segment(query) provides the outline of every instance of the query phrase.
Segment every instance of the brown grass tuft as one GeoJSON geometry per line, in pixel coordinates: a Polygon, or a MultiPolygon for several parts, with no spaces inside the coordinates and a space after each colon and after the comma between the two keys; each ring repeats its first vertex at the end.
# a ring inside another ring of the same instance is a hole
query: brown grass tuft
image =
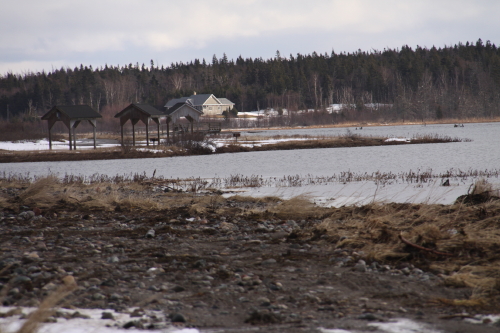
{"type": "Polygon", "coordinates": [[[38,329],[40,323],[42,323],[55,312],[54,306],[55,307],[65,298],[73,292],[77,287],[76,283],[66,283],[61,285],[58,289],[43,300],[38,309],[29,315],[25,323],[20,328],[17,333],[35,333],[38,329]]]}
{"type": "Polygon", "coordinates": [[[52,188],[60,182],[57,177],[51,175],[37,180],[33,183],[23,192],[19,196],[20,200],[23,202],[27,201],[27,199],[31,198],[35,200],[40,197],[46,197],[52,188]]]}
{"type": "Polygon", "coordinates": [[[289,219],[298,220],[312,218],[321,218],[325,213],[331,209],[319,207],[314,204],[309,196],[305,195],[299,195],[299,196],[286,200],[280,202],[276,205],[268,209],[270,212],[274,213],[277,218],[284,219],[289,219]]]}

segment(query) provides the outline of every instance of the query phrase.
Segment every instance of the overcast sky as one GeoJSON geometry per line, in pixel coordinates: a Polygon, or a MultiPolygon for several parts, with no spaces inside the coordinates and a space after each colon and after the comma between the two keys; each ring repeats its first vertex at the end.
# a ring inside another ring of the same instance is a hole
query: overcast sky
{"type": "Polygon", "coordinates": [[[224,53],[232,60],[240,55],[244,58],[273,58],[278,49],[282,56],[316,53],[367,51],[399,48],[403,45],[429,47],[444,47],[467,41],[474,42],[480,38],[485,42],[489,40],[496,45],[500,45],[500,1],[495,0],[247,0],[4,0],[0,0],[0,76],[10,71],[18,73],[91,65],[95,68],[103,65],[150,64],[151,59],[157,64],[167,66],[174,62],[188,62],[197,58],[211,62],[214,53],[220,59],[224,53]]]}

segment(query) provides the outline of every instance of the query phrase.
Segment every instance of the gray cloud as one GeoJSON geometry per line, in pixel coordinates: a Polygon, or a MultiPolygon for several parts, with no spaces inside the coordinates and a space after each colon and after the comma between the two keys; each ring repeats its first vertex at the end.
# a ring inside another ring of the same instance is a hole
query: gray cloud
{"type": "Polygon", "coordinates": [[[497,43],[499,39],[500,24],[495,16],[500,11],[500,4],[493,0],[472,1],[458,0],[451,1],[365,0],[311,0],[307,1],[257,0],[230,1],[226,0],[193,0],[189,1],[153,0],[91,0],[85,1],[53,0],[20,0],[2,5],[5,14],[0,23],[0,74],[7,71],[40,70],[83,64],[97,66],[107,64],[143,63],[152,59],[166,65],[172,62],[204,58],[210,61],[213,54],[221,56],[224,52],[230,57],[272,57],[278,49],[284,55],[300,53],[346,51],[394,48],[407,44],[411,46],[443,46],[482,38],[497,43]]]}

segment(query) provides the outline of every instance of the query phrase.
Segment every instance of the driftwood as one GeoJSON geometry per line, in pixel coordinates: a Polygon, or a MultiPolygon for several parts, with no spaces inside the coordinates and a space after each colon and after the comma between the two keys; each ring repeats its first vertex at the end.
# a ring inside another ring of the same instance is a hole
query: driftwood
{"type": "Polygon", "coordinates": [[[410,242],[411,241],[406,240],[400,233],[399,237],[402,242],[410,246],[420,250],[432,253],[437,255],[448,256],[453,256],[453,254],[442,252],[427,248],[410,242]]]}

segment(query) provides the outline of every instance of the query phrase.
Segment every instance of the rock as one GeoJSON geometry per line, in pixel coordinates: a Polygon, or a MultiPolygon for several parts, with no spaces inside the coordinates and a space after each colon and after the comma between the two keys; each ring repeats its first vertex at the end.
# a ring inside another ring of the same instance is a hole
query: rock
{"type": "Polygon", "coordinates": [[[47,251],[47,247],[45,243],[41,241],[39,242],[37,242],[35,248],[38,251],[47,251]]]}
{"type": "Polygon", "coordinates": [[[114,279],[108,279],[104,281],[101,284],[101,286],[114,287],[118,284],[117,283],[114,279]]]}
{"type": "Polygon", "coordinates": [[[353,270],[359,272],[366,272],[367,270],[366,264],[364,260],[359,260],[357,264],[353,267],[353,270]]]}
{"type": "Polygon", "coordinates": [[[412,270],[412,274],[418,275],[422,275],[423,273],[423,271],[417,268],[415,268],[412,270]]]}
{"type": "Polygon", "coordinates": [[[146,234],[146,238],[154,238],[155,236],[155,231],[154,229],[150,229],[146,234]]]}
{"type": "Polygon", "coordinates": [[[108,263],[118,263],[120,260],[118,256],[111,256],[113,257],[108,257],[107,260],[108,263]]]}
{"type": "Polygon", "coordinates": [[[139,321],[129,321],[123,325],[123,328],[128,329],[132,327],[134,327],[138,329],[144,329],[144,325],[139,321]]]}
{"type": "Polygon", "coordinates": [[[102,319],[107,319],[114,320],[114,317],[112,313],[110,312],[102,312],[101,320],[102,319]]]}
{"type": "Polygon", "coordinates": [[[106,299],[106,296],[100,293],[95,293],[92,295],[92,299],[95,300],[102,300],[106,299]]]}
{"type": "Polygon", "coordinates": [[[274,313],[266,311],[260,311],[254,310],[250,315],[245,321],[245,323],[249,323],[253,325],[274,324],[276,324],[282,322],[282,320],[280,316],[274,313]]]}
{"type": "Polygon", "coordinates": [[[275,259],[271,258],[266,260],[265,260],[261,262],[261,265],[272,265],[277,263],[277,261],[275,259]]]}
{"type": "Polygon", "coordinates": [[[18,220],[25,220],[27,221],[32,219],[35,215],[36,214],[32,211],[24,211],[18,215],[18,220]]]}
{"type": "Polygon", "coordinates": [[[172,313],[174,314],[170,314],[169,317],[172,323],[185,323],[186,321],[185,317],[181,314],[177,313],[172,313]]]}
{"type": "Polygon", "coordinates": [[[224,231],[233,231],[238,230],[238,227],[232,223],[226,222],[221,222],[219,228],[224,231]]]}
{"type": "Polygon", "coordinates": [[[8,295],[10,296],[14,296],[19,294],[20,292],[19,288],[12,288],[8,291],[8,295]]]}
{"type": "Polygon", "coordinates": [[[175,287],[171,289],[175,292],[181,292],[185,291],[185,288],[184,288],[180,286],[175,286],[175,287]]]}
{"type": "Polygon", "coordinates": [[[364,313],[357,317],[358,319],[371,321],[380,320],[381,320],[380,317],[377,316],[371,313],[364,313]]]}
{"type": "Polygon", "coordinates": [[[134,309],[134,310],[130,315],[131,319],[133,317],[142,317],[145,313],[143,309],[141,308],[136,308],[138,309],[134,309]]]}
{"type": "Polygon", "coordinates": [[[50,282],[48,283],[42,287],[42,291],[43,290],[49,291],[54,289],[58,286],[54,283],[50,282]]]}
{"type": "Polygon", "coordinates": [[[28,277],[23,275],[18,275],[20,276],[15,277],[12,282],[14,285],[18,285],[23,284],[23,285],[28,284],[30,284],[32,280],[28,277]]]}
{"type": "Polygon", "coordinates": [[[77,311],[72,314],[71,313],[71,318],[75,318],[90,319],[91,317],[87,315],[83,314],[81,314],[81,313],[77,311]]]}

